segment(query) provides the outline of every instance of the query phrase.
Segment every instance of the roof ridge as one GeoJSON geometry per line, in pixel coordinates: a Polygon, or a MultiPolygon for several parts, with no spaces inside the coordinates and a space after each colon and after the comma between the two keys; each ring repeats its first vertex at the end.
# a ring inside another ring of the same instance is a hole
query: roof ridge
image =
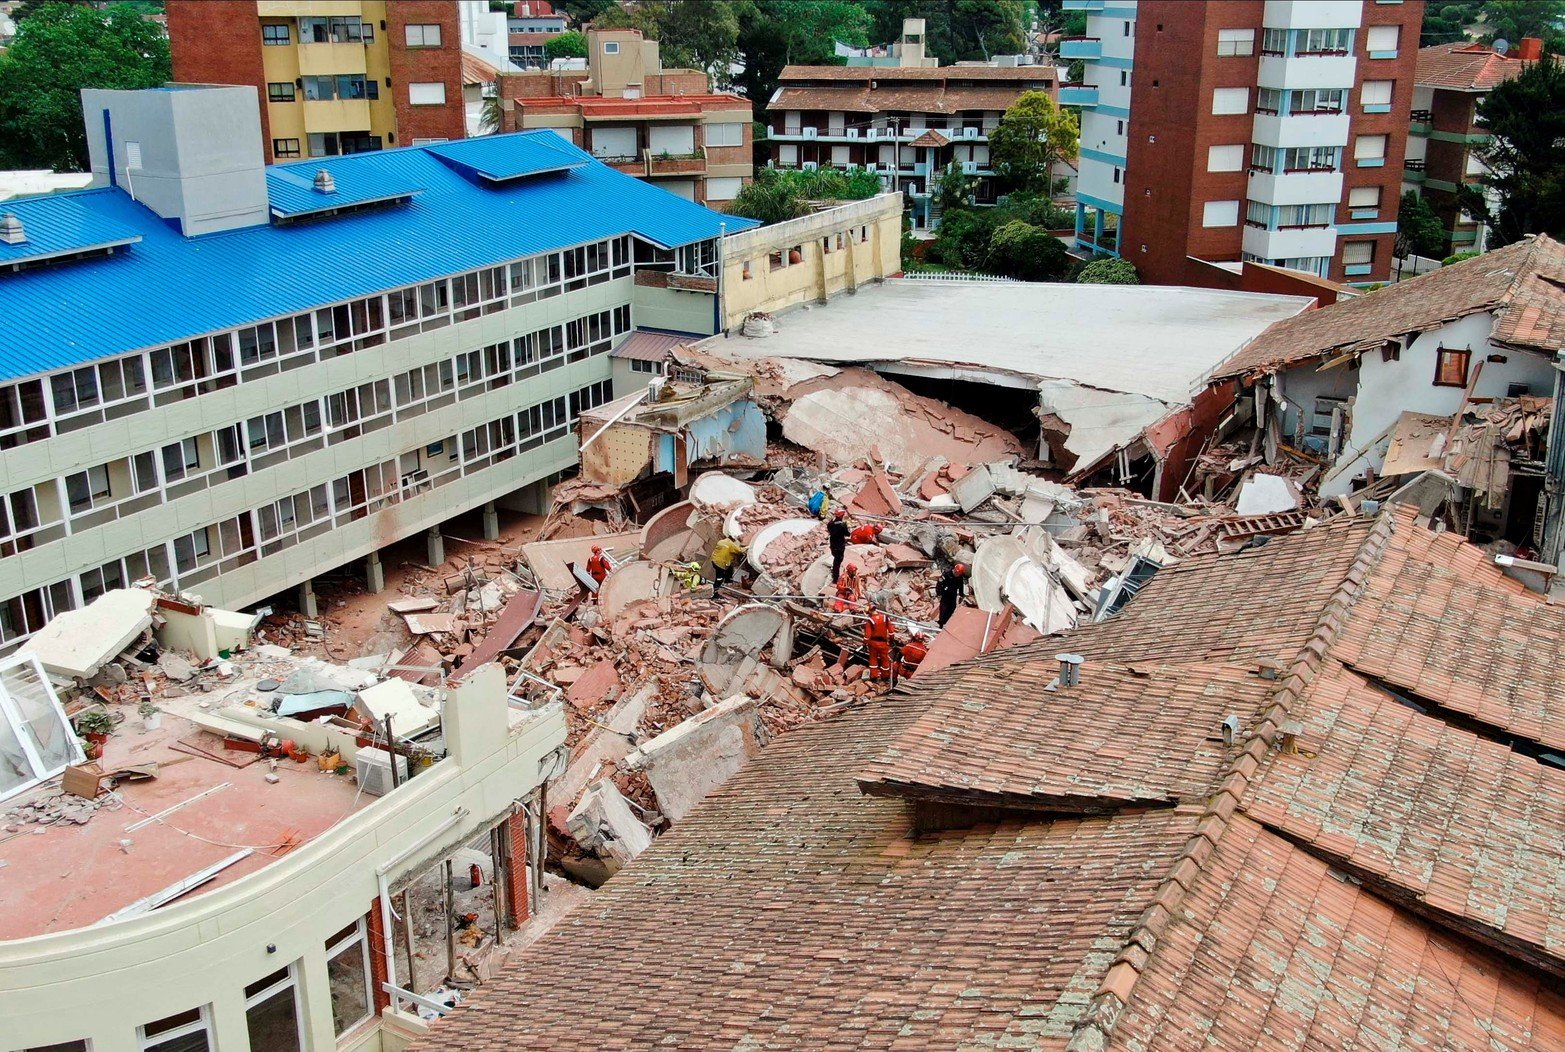
{"type": "Polygon", "coordinates": [[[1199,876],[1237,810],[1240,798],[1271,748],[1291,708],[1320,669],[1325,656],[1383,552],[1395,526],[1395,515],[1387,508],[1361,544],[1355,559],[1323,608],[1312,635],[1301,648],[1261,716],[1252,735],[1219,777],[1218,789],[1209,800],[1192,836],[1171,864],[1170,869],[1107,970],[1066,1044],[1068,1052],[1096,1052],[1106,1047],[1110,1033],[1129,1002],[1133,990],[1181,902],[1199,876]]]}

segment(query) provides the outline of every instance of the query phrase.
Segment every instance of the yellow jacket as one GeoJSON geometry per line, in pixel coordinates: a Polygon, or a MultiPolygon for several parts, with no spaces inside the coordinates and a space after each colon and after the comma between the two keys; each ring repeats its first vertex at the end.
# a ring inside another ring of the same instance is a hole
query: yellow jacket
{"type": "Polygon", "coordinates": [[[711,557],[712,564],[721,569],[730,569],[738,559],[744,556],[746,548],[733,540],[725,537],[714,547],[711,557]]]}

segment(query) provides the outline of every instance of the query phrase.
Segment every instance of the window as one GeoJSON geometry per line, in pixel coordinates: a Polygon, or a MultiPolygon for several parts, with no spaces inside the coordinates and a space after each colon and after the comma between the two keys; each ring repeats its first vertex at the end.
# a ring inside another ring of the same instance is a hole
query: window
{"type": "Polygon", "coordinates": [[[1220,88],[1214,89],[1212,111],[1213,115],[1230,114],[1242,114],[1247,112],[1249,107],[1249,88],[1220,88]]]}
{"type": "Polygon", "coordinates": [[[1432,384],[1439,386],[1466,387],[1471,351],[1467,349],[1450,349],[1442,347],[1437,350],[1435,374],[1432,384]]]}
{"type": "Polygon", "coordinates": [[[602,52],[606,55],[614,55],[619,53],[620,49],[619,43],[615,41],[609,41],[604,43],[602,52]]]}
{"type": "Polygon", "coordinates": [[[1263,202],[1248,199],[1246,210],[1246,225],[1262,228],[1270,228],[1272,220],[1272,206],[1263,202]]]}
{"type": "Polygon", "coordinates": [[[212,1046],[209,1008],[204,1006],[137,1027],[139,1046],[143,1052],[207,1052],[212,1046]]]}
{"type": "Polygon", "coordinates": [[[84,1039],[57,1043],[46,1046],[37,1046],[22,1051],[24,1052],[90,1052],[89,1043],[84,1039]]]}
{"type": "Polygon", "coordinates": [[[268,98],[270,102],[293,102],[296,98],[296,90],[295,85],[292,81],[268,82],[268,98]]]}
{"type": "Polygon", "coordinates": [[[739,177],[719,177],[706,179],[706,198],[709,202],[724,201],[730,201],[737,197],[743,185],[743,179],[739,177]]]}
{"type": "Polygon", "coordinates": [[[1372,26],[1368,27],[1366,35],[1366,49],[1371,59],[1386,58],[1395,58],[1399,49],[1400,26],[1393,24],[1372,26]]]}
{"type": "Polygon", "coordinates": [[[301,144],[299,139],[294,138],[273,139],[273,152],[275,158],[297,158],[301,156],[301,144]]]}
{"type": "Polygon", "coordinates": [[[443,105],[446,100],[446,85],[442,82],[425,82],[409,84],[409,102],[413,105],[443,105]]]}
{"type": "Polygon", "coordinates": [[[1117,185],[1122,182],[1122,170],[1117,166],[1112,169],[1112,182],[1117,185]]]}
{"type": "Polygon", "coordinates": [[[1389,112],[1392,104],[1394,81],[1365,81],[1362,86],[1361,93],[1361,104],[1366,112],[1389,112]]]}
{"type": "Polygon", "coordinates": [[[1332,224],[1335,212],[1335,205],[1331,203],[1288,205],[1278,207],[1277,220],[1278,228],[1328,227],[1332,224]]]}
{"type": "Polygon", "coordinates": [[[743,134],[744,124],[736,122],[730,123],[710,124],[705,127],[705,140],[707,146],[741,146],[743,142],[743,134]]]}
{"type": "Polygon", "coordinates": [[[111,490],[107,466],[97,465],[66,477],[66,487],[71,513],[80,513],[104,502],[109,498],[111,490]]]}
{"type": "Polygon", "coordinates": [[[406,27],[406,45],[411,48],[436,47],[442,46],[442,27],[438,24],[410,24],[406,27]]]}
{"type": "Polygon", "coordinates": [[[1242,170],[1244,166],[1244,144],[1210,146],[1208,152],[1208,164],[1207,171],[1212,172],[1234,172],[1242,170]]]}
{"type": "Polygon", "coordinates": [[[1289,108],[1291,113],[1340,113],[1343,109],[1345,98],[1344,89],[1307,89],[1289,92],[1289,108]]]}
{"type": "Polygon", "coordinates": [[[302,1029],[296,1004],[296,982],[291,965],[247,986],[245,1006],[247,1028],[251,1049],[265,1049],[271,1052],[299,1052],[303,1045],[302,1029]]]}
{"type": "Polygon", "coordinates": [[[1348,199],[1348,207],[1353,210],[1369,209],[1378,210],[1381,201],[1382,187],[1378,186],[1367,186],[1350,188],[1348,199]]]}
{"type": "Polygon", "coordinates": [[[370,969],[364,923],[361,918],[336,934],[326,944],[328,978],[335,1034],[339,1037],[368,1018],[373,1010],[370,988],[370,969]]]}
{"type": "Polygon", "coordinates": [[[1353,40],[1353,29],[1311,29],[1300,32],[1297,38],[1297,47],[1295,53],[1301,55],[1346,55],[1352,50],[1353,40]]]}
{"type": "Polygon", "coordinates": [[[279,24],[262,24],[263,45],[288,45],[292,43],[289,24],[284,23],[279,24]]]}
{"type": "Polygon", "coordinates": [[[1379,167],[1384,165],[1387,142],[1387,135],[1361,135],[1355,139],[1354,156],[1356,164],[1360,167],[1379,167]]]}
{"type": "Polygon", "coordinates": [[[1255,34],[1254,29],[1219,29],[1217,45],[1217,53],[1218,57],[1248,56],[1253,54],[1255,34]]]}
{"type": "Polygon", "coordinates": [[[1129,74],[1127,70],[1122,70],[1119,72],[1120,84],[1123,87],[1128,86],[1129,74]]]}
{"type": "Polygon", "coordinates": [[[1281,113],[1282,97],[1283,93],[1277,89],[1261,87],[1257,89],[1256,104],[1256,112],[1275,115],[1281,113]]]}
{"type": "Polygon", "coordinates": [[[1327,171],[1335,171],[1339,168],[1341,147],[1327,146],[1295,147],[1277,151],[1280,155],[1284,172],[1327,171]]]}
{"type": "Polygon", "coordinates": [[[1209,227],[1238,226],[1239,203],[1236,199],[1225,201],[1209,201],[1204,204],[1203,215],[1203,227],[1209,227]]]}
{"type": "Polygon", "coordinates": [[[663,363],[654,361],[646,361],[638,359],[632,359],[630,362],[630,372],[634,372],[657,374],[661,375],[664,370],[663,363]]]}
{"type": "Polygon", "coordinates": [[[199,468],[199,449],[196,437],[191,437],[178,442],[163,446],[161,451],[165,480],[170,483],[181,480],[193,471],[199,468]]]}
{"type": "Polygon", "coordinates": [[[1262,53],[1266,55],[1284,55],[1287,49],[1288,39],[1288,30],[1280,28],[1264,28],[1262,42],[1262,53]]]}

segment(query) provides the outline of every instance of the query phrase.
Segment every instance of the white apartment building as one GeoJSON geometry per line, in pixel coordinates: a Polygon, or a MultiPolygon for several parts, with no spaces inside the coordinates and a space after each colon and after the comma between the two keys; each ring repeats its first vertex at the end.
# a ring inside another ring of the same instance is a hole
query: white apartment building
{"type": "Polygon", "coordinates": [[[482,507],[487,534],[498,532],[497,504],[539,510],[549,479],[576,462],[575,417],[611,397],[609,350],[638,326],[707,335],[718,328],[716,238],[753,223],[718,214],[606,167],[548,131],[264,167],[255,89],[226,87],[83,93],[98,189],[6,203],[0,223],[0,284],[8,315],[0,343],[0,647],[11,648],[54,615],[144,576],[232,609],[302,585],[301,606],[312,608],[314,575],[362,559],[371,589],[382,587],[380,547],[428,531],[431,562],[441,562],[440,522],[482,507]]]}
{"type": "Polygon", "coordinates": [[[1080,152],[1078,162],[1076,236],[1078,247],[1095,253],[1119,254],[1120,220],[1124,211],[1124,188],[1130,112],[1137,0],[1121,0],[1111,6],[1089,4],[1086,0],[1065,0],[1064,9],[1087,11],[1086,37],[1060,41],[1060,61],[1083,60],[1084,71],[1079,84],[1061,84],[1059,102],[1080,107],[1080,152]]]}

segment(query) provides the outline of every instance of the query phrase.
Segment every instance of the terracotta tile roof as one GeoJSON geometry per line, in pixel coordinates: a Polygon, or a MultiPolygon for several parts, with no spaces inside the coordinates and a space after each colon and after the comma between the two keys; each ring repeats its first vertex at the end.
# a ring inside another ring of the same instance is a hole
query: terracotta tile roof
{"type": "Polygon", "coordinates": [[[911,141],[910,145],[914,147],[942,147],[948,145],[952,141],[936,129],[928,129],[911,141]]]}
{"type": "Polygon", "coordinates": [[[633,331],[627,338],[612,350],[610,356],[616,358],[655,362],[665,362],[670,351],[689,342],[693,337],[682,335],[639,329],[633,331]]]}
{"type": "Polygon", "coordinates": [[[1109,1042],[1110,1049],[1362,1049],[1389,1052],[1410,1048],[1516,1051],[1565,1048],[1565,1000],[1551,981],[1397,908],[1333,873],[1327,864],[1242,817],[1234,820],[1168,926],[1109,1042]]]}
{"type": "Polygon", "coordinates": [[[1220,664],[1128,668],[1089,662],[1077,687],[1047,690],[1059,667],[1035,654],[984,665],[959,665],[916,692],[929,699],[925,708],[895,742],[868,766],[859,783],[868,792],[949,801],[1062,811],[1109,811],[1129,803],[1167,804],[1209,794],[1230,753],[1221,740],[1221,721],[1232,713],[1251,727],[1275,685],[1248,669],[1220,664]],[[1157,710],[1148,712],[1147,697],[1158,698],[1157,710]]]}
{"type": "Polygon", "coordinates": [[[461,57],[462,82],[466,85],[494,83],[499,76],[498,71],[493,65],[482,59],[464,52],[461,57]]]}
{"type": "Polygon", "coordinates": [[[932,78],[886,81],[878,79],[872,88],[868,80],[847,80],[837,83],[783,84],[769,110],[819,110],[868,113],[897,111],[950,114],[970,110],[1004,111],[1012,105],[1024,89],[1022,85],[990,84],[965,85],[948,83],[932,78]]]}
{"type": "Polygon", "coordinates": [[[884,745],[921,707],[910,699],[888,698],[838,721],[805,727],[780,739],[546,936],[517,955],[461,1009],[436,1026],[422,1047],[491,1050],[526,1048],[955,1048],[984,1033],[1000,1044],[1061,1047],[1114,953],[1149,903],[1163,872],[1194,829],[1196,815],[1184,809],[1045,823],[1008,822],[913,838],[902,802],[860,796],[852,777],[864,753],[884,745]],[[594,967],[560,948],[589,948],[594,967]],[[606,995],[605,976],[626,996],[606,995]]]}
{"type": "Polygon", "coordinates": [[[1422,48],[1418,51],[1415,83],[1420,86],[1471,91],[1484,91],[1520,75],[1533,62],[1512,56],[1502,56],[1486,45],[1473,42],[1457,42],[1422,48]]]}
{"type": "Polygon", "coordinates": [[[814,87],[784,86],[768,108],[773,111],[794,110],[825,110],[868,113],[876,112],[877,107],[868,100],[868,87],[856,85],[814,87]]]}
{"type": "Polygon", "coordinates": [[[1554,355],[1565,341],[1565,246],[1543,234],[1436,271],[1275,323],[1216,370],[1214,378],[1262,374],[1299,362],[1350,352],[1374,350],[1409,333],[1423,332],[1470,314],[1493,311],[1496,318],[1492,341],[1554,355]]]}
{"type": "Polygon", "coordinates": [[[995,81],[1029,85],[1055,82],[1057,77],[1054,67],[1037,65],[1012,67],[972,66],[912,67],[819,66],[790,65],[782,70],[779,79],[782,84],[828,82],[892,83],[897,82],[958,82],[995,81]]]}
{"type": "Polygon", "coordinates": [[[1333,656],[1360,673],[1398,688],[1425,704],[1432,704],[1553,749],[1565,751],[1565,707],[1559,703],[1559,684],[1565,680],[1565,612],[1502,573],[1482,550],[1453,534],[1407,528],[1374,569],[1344,631],[1332,648],[1333,656]]]}
{"type": "Polygon", "coordinates": [[[1565,978],[1565,829],[1565,772],[1410,708],[1333,662],[1312,685],[1297,752],[1279,752],[1244,799],[1243,811],[1393,900],[1446,916],[1454,927],[1565,978]]]}

